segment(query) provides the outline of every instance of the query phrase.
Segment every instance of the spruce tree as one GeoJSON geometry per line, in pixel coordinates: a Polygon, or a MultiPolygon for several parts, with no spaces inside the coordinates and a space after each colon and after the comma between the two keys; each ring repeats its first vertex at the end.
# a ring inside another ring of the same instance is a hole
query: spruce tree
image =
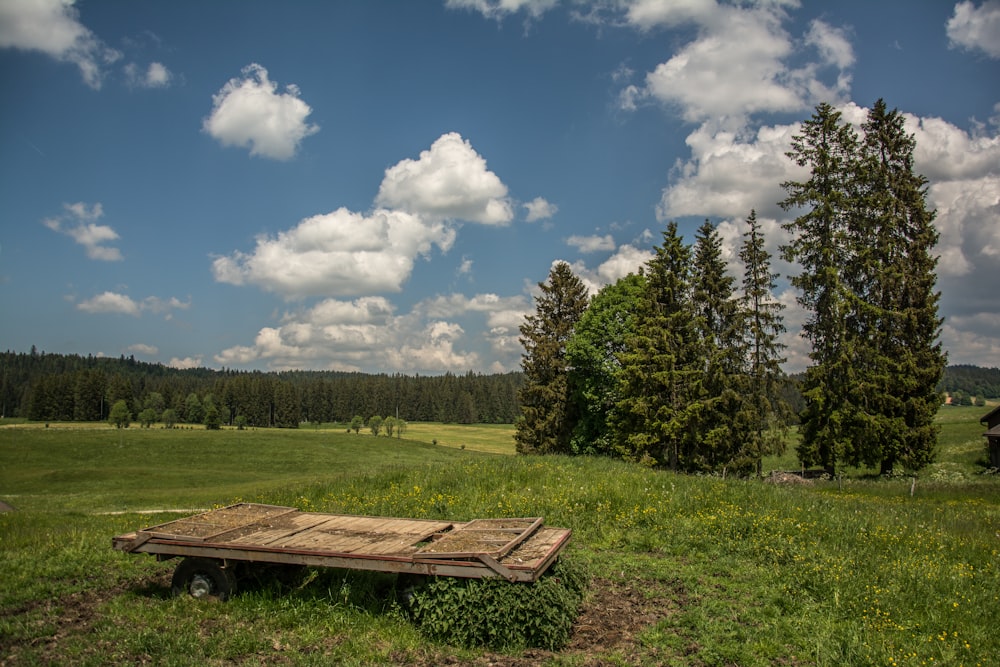
{"type": "Polygon", "coordinates": [[[941,322],[937,307],[940,294],[935,291],[937,258],[932,254],[939,235],[933,225],[934,214],[926,206],[926,179],[913,171],[914,138],[906,133],[903,116],[896,110],[888,111],[884,100],[877,100],[863,125],[862,168],[859,173],[861,200],[855,245],[858,250],[858,268],[853,289],[867,345],[858,356],[865,373],[865,382],[859,383],[857,402],[864,407],[865,447],[856,453],[851,463],[878,466],[883,474],[891,473],[897,463],[916,470],[933,461],[938,429],[933,420],[940,401],[936,388],[942,375],[946,359],[938,339],[941,322]]]}
{"type": "Polygon", "coordinates": [[[654,248],[654,256],[645,266],[647,293],[636,318],[635,333],[627,340],[627,351],[621,355],[621,399],[615,409],[614,436],[618,452],[625,458],[649,465],[668,466],[672,469],[685,469],[691,464],[698,440],[693,428],[697,423],[704,356],[692,306],[690,276],[691,250],[677,233],[677,223],[671,222],[663,233],[663,244],[654,248]]]}
{"type": "Polygon", "coordinates": [[[746,390],[745,359],[742,335],[744,324],[739,302],[734,293],[735,278],[728,274],[722,255],[722,240],[715,226],[708,219],[697,231],[694,247],[694,261],[692,279],[692,302],[704,357],[704,372],[697,425],[692,425],[699,435],[697,446],[692,452],[688,467],[695,470],[744,472],[754,462],[740,455],[741,446],[748,436],[749,421],[744,418],[743,399],[746,390]]]}
{"type": "Polygon", "coordinates": [[[779,395],[784,376],[781,366],[785,360],[781,355],[785,346],[779,340],[785,329],[781,312],[785,306],[774,299],[775,282],[779,275],[771,272],[770,263],[771,257],[765,247],[764,238],[754,210],[750,211],[739,256],[745,268],[742,283],[745,324],[744,336],[747,365],[747,385],[745,397],[745,407],[750,428],[743,446],[743,455],[755,461],[758,476],[762,471],[763,456],[783,453],[785,444],[784,435],[789,409],[779,395]]]}
{"type": "Polygon", "coordinates": [[[807,371],[803,392],[807,404],[802,416],[803,442],[798,451],[804,464],[820,463],[832,472],[838,462],[859,466],[878,466],[886,474],[898,464],[917,470],[933,460],[937,431],[933,419],[939,401],[936,389],[946,360],[938,340],[941,321],[938,316],[934,249],[938,235],[932,224],[934,213],[926,208],[926,180],[913,172],[914,139],[906,134],[902,115],[879,100],[869,112],[861,140],[829,105],[820,105],[789,153],[799,165],[812,169],[809,182],[783,184],[790,195],[781,205],[805,211],[787,227],[795,235],[784,251],[787,260],[800,262],[803,271],[791,280],[800,291],[799,303],[812,312],[804,332],[813,344],[812,365],[807,371]]]}
{"type": "Polygon", "coordinates": [[[520,328],[521,336],[520,341],[525,350],[522,360],[524,383],[518,394],[521,404],[521,417],[516,421],[515,440],[517,451],[524,454],[567,453],[571,451],[571,438],[577,418],[574,406],[570,400],[569,370],[566,352],[566,347],[577,323],[587,306],[588,298],[586,287],[565,262],[558,262],[551,268],[547,282],[539,283],[540,294],[536,299],[536,313],[526,317],[520,328]]]}
{"type": "Polygon", "coordinates": [[[790,280],[799,291],[798,303],[810,313],[802,333],[812,343],[811,357],[813,364],[807,369],[802,388],[806,406],[801,416],[802,441],[797,450],[803,465],[821,465],[832,475],[838,463],[850,457],[858,443],[855,408],[851,401],[852,386],[856,379],[853,365],[856,327],[849,321],[851,317],[848,289],[845,284],[844,267],[852,266],[850,230],[857,202],[858,139],[854,131],[828,103],[819,104],[812,118],[802,123],[802,133],[794,136],[788,155],[799,165],[810,169],[810,178],[803,182],[790,181],[782,184],[788,195],[780,204],[784,209],[802,211],[797,218],[783,227],[792,234],[792,240],[781,249],[785,261],[800,263],[802,271],[790,280]]]}

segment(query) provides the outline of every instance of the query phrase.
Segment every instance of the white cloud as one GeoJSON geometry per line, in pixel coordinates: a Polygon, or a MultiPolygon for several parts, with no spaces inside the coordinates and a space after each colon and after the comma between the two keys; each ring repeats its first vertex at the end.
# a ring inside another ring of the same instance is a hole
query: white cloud
{"type": "Polygon", "coordinates": [[[238,251],[229,256],[217,257],[213,262],[213,272],[217,281],[238,285],[251,284],[289,298],[312,296],[348,296],[399,290],[410,274],[416,257],[429,254],[434,244],[444,251],[451,247],[456,233],[441,222],[429,222],[409,213],[379,209],[366,216],[341,208],[335,211],[307,218],[290,230],[281,232],[276,236],[258,236],[254,253],[246,254],[238,251]]]}
{"type": "Polygon", "coordinates": [[[259,64],[253,63],[242,69],[242,77],[230,79],[213,98],[213,111],[203,122],[203,130],[224,145],[250,148],[250,154],[285,161],[294,156],[302,141],[319,130],[319,126],[306,122],[313,109],[299,98],[300,90],[293,84],[287,85],[284,93],[277,93],[277,83],[270,80],[266,69],[259,64]]]}
{"type": "MultiPolygon", "coordinates": [[[[641,249],[632,244],[622,244],[612,254],[595,268],[590,268],[583,260],[569,263],[571,269],[586,287],[591,295],[595,294],[604,286],[615,282],[631,273],[636,273],[653,257],[652,249],[641,249]]],[[[552,266],[565,260],[556,259],[552,262],[552,266]]]]}
{"type": "Polygon", "coordinates": [[[126,314],[139,317],[141,312],[140,305],[128,296],[108,291],[104,292],[78,304],[77,308],[82,311],[90,313],[111,313],[126,314]]]}
{"type": "Polygon", "coordinates": [[[841,70],[846,70],[855,64],[855,58],[851,43],[845,30],[828,24],[820,20],[813,20],[805,37],[805,42],[815,47],[825,63],[835,66],[841,70]]]}
{"type": "Polygon", "coordinates": [[[736,132],[720,130],[707,121],[691,133],[685,141],[691,149],[691,158],[686,162],[677,164],[673,171],[673,182],[665,188],[656,215],[660,221],[689,215],[745,218],[753,208],[761,215],[774,217],[781,214],[777,202],[785,197],[779,184],[789,179],[802,177],[804,173],[784,154],[791,148],[791,138],[799,129],[798,125],[763,126],[755,131],[736,132]]]}
{"type": "Polygon", "coordinates": [[[166,319],[170,319],[172,310],[189,308],[190,302],[185,303],[174,297],[163,299],[153,296],[147,297],[141,301],[136,301],[127,295],[110,291],[106,291],[91,298],[77,304],[77,309],[92,314],[112,313],[117,314],[124,314],[139,317],[146,311],[156,314],[166,314],[166,319]]]}
{"type": "Polygon", "coordinates": [[[589,253],[614,250],[616,246],[612,235],[596,236],[598,235],[587,236],[573,235],[566,239],[567,245],[577,248],[581,253],[589,253]]]}
{"type": "Polygon", "coordinates": [[[530,18],[538,18],[547,11],[553,8],[558,4],[558,0],[446,0],[446,7],[453,9],[465,9],[479,12],[486,18],[501,20],[507,16],[523,10],[530,18]]]}
{"type": "MultiPolygon", "coordinates": [[[[215,361],[222,365],[245,365],[264,360],[271,369],[300,368],[304,365],[350,371],[393,368],[403,372],[459,372],[479,367],[481,359],[480,353],[467,348],[476,341],[469,341],[465,328],[456,320],[468,317],[485,318],[489,333],[485,334],[485,342],[494,349],[508,347],[512,321],[514,333],[528,305],[523,297],[502,297],[486,294],[468,298],[461,295],[440,296],[417,304],[409,313],[397,315],[393,306],[382,297],[366,297],[351,301],[327,299],[310,308],[284,314],[278,326],[261,328],[252,345],[230,347],[215,356],[215,361]]],[[[508,370],[516,367],[520,352],[519,345],[516,350],[510,349],[503,357],[508,370]]]]}
{"type": "Polygon", "coordinates": [[[118,233],[109,225],[99,225],[94,222],[103,216],[103,206],[98,202],[89,207],[82,202],[71,204],[64,204],[65,214],[43,220],[43,224],[51,230],[68,236],[84,247],[88,258],[103,261],[119,261],[123,259],[120,249],[106,245],[119,239],[118,233]]]}
{"type": "Polygon", "coordinates": [[[716,0],[637,0],[628,4],[625,17],[627,23],[644,31],[650,30],[656,27],[673,27],[692,22],[705,22],[719,9],[716,0]]]}
{"type": "Polygon", "coordinates": [[[552,218],[558,211],[558,207],[541,197],[536,197],[535,199],[522,205],[527,211],[526,222],[534,222],[540,220],[552,218]]]}
{"type": "Polygon", "coordinates": [[[949,355],[948,360],[949,364],[966,364],[995,366],[995,360],[1000,359],[1000,316],[994,312],[986,312],[968,316],[957,316],[946,318],[942,328],[941,340],[949,355]]]}
{"type": "Polygon", "coordinates": [[[127,351],[133,353],[137,353],[142,355],[151,356],[157,355],[159,352],[159,348],[153,345],[144,344],[138,343],[139,344],[134,344],[125,349],[127,351]]]}
{"type": "Polygon", "coordinates": [[[460,134],[452,132],[443,135],[433,143],[429,150],[422,151],[418,160],[406,159],[387,169],[375,201],[376,205],[402,210],[428,219],[445,220],[461,220],[502,226],[513,219],[512,205],[507,196],[508,190],[496,174],[488,170],[486,162],[460,134]]]}
{"type": "Polygon", "coordinates": [[[991,58],[1000,59],[1000,0],[987,0],[978,6],[969,0],[955,4],[953,15],[946,24],[947,33],[952,47],[958,47],[973,51],[980,50],[991,58]]]}
{"type": "Polygon", "coordinates": [[[141,71],[138,65],[131,63],[127,64],[124,68],[127,83],[131,86],[145,88],[164,88],[169,86],[175,77],[166,66],[158,62],[152,62],[145,71],[141,71]]]}
{"type": "Polygon", "coordinates": [[[86,84],[95,89],[100,89],[104,73],[103,68],[121,58],[120,52],[107,46],[79,21],[79,12],[74,6],[74,0],[0,1],[0,48],[12,48],[42,52],[59,61],[75,64],[80,70],[86,84]]]}
{"type": "Polygon", "coordinates": [[[166,364],[167,366],[179,369],[188,369],[201,368],[203,365],[201,356],[196,356],[194,357],[190,357],[180,358],[174,357],[166,364]]]}
{"type": "Polygon", "coordinates": [[[711,119],[720,126],[741,127],[749,115],[764,112],[793,112],[805,109],[819,101],[836,101],[844,98],[851,80],[845,69],[854,64],[853,50],[844,30],[819,21],[813,21],[800,43],[818,53],[820,59],[794,68],[788,63],[802,51],[782,25],[786,17],[782,3],[764,3],[748,7],[707,1],[673,2],[647,0],[630,4],[625,14],[625,22],[644,31],[660,25],[671,27],[695,24],[698,36],[646,75],[644,86],[629,85],[619,94],[619,106],[632,111],[645,99],[654,99],[677,110],[688,122],[702,122],[711,119]],[[836,72],[828,84],[822,79],[832,67],[836,72]]]}

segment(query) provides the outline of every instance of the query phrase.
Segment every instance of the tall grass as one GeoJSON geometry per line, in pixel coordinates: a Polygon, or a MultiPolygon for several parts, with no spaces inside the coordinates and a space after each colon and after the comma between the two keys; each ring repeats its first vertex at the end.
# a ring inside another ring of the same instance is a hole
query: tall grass
{"type": "Polygon", "coordinates": [[[1000,480],[982,473],[965,449],[982,431],[972,411],[944,415],[941,464],[919,477],[911,497],[911,479],[883,480],[862,476],[798,486],[777,486],[754,481],[681,476],[603,459],[491,456],[449,447],[327,432],[198,434],[171,437],[147,431],[119,449],[114,441],[52,437],[43,430],[16,445],[0,433],[0,496],[27,510],[0,515],[0,651],[6,664],[66,663],[247,664],[357,664],[473,662],[480,653],[425,639],[389,595],[391,576],[319,570],[285,588],[267,580],[223,605],[167,596],[171,563],[112,552],[110,536],[170,518],[164,515],[95,515],[134,494],[137,503],[218,504],[240,499],[298,506],[305,510],[460,519],[501,516],[544,516],[547,523],[574,529],[567,557],[585,564],[596,580],[640,588],[664,609],[632,645],[593,645],[589,657],[572,651],[533,657],[557,664],[790,665],[991,665],[1000,653],[1000,480]]]}

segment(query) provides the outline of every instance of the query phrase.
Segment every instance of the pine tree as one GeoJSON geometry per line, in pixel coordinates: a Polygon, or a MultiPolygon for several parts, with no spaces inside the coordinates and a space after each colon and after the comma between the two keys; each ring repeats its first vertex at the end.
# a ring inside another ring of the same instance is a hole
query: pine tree
{"type": "Polygon", "coordinates": [[[635,333],[627,340],[627,351],[621,355],[621,399],[615,409],[614,435],[617,449],[624,458],[650,465],[668,466],[672,469],[686,469],[692,462],[692,454],[697,446],[697,434],[692,431],[698,417],[704,356],[692,306],[690,278],[691,250],[677,233],[677,224],[671,221],[663,235],[663,244],[654,248],[654,256],[645,266],[647,293],[636,319],[635,333]]]}
{"type": "Polygon", "coordinates": [[[750,427],[742,450],[746,457],[755,460],[758,476],[762,471],[762,457],[784,452],[784,435],[789,409],[779,395],[784,376],[781,366],[785,360],[781,355],[784,346],[779,340],[785,329],[781,312],[785,306],[774,299],[773,292],[779,274],[770,272],[770,255],[765,248],[764,237],[753,209],[746,221],[748,228],[738,256],[744,265],[742,309],[745,317],[745,348],[747,356],[747,387],[745,397],[745,407],[750,427]]]}
{"type": "Polygon", "coordinates": [[[571,439],[577,416],[572,402],[566,348],[577,323],[587,306],[588,298],[586,287],[565,262],[559,262],[551,268],[547,282],[539,283],[540,294],[536,299],[536,313],[526,317],[520,328],[521,336],[520,341],[525,350],[522,361],[525,383],[519,392],[522,414],[516,423],[515,442],[518,453],[567,453],[571,451],[571,439]]]}
{"type": "Polygon", "coordinates": [[[800,414],[802,439],[797,452],[804,465],[820,464],[832,475],[838,463],[850,457],[858,442],[855,410],[851,400],[852,386],[856,381],[853,365],[856,327],[852,322],[845,274],[852,265],[850,231],[857,201],[858,140],[854,131],[828,103],[818,105],[811,119],[802,124],[802,133],[793,137],[792,149],[788,154],[799,166],[810,167],[810,179],[804,182],[788,182],[781,184],[789,196],[779,204],[786,210],[801,210],[801,214],[784,228],[792,234],[792,239],[782,250],[784,260],[801,264],[802,272],[790,279],[799,292],[798,303],[810,313],[802,333],[812,344],[811,358],[814,364],[807,369],[802,389],[807,408],[800,414]]]}

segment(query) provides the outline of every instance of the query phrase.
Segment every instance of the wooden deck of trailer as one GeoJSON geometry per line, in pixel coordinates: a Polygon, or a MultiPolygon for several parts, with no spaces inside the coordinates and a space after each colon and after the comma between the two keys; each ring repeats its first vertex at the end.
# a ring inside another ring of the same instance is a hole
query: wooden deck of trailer
{"type": "Polygon", "coordinates": [[[533,582],[552,564],[571,536],[571,530],[544,526],[542,518],[477,519],[469,522],[311,513],[287,507],[249,503],[242,503],[175,520],[112,538],[114,548],[123,552],[152,554],[161,559],[177,557],[212,559],[224,563],[270,563],[371,570],[411,574],[479,578],[500,576],[510,581],[533,582]]]}

